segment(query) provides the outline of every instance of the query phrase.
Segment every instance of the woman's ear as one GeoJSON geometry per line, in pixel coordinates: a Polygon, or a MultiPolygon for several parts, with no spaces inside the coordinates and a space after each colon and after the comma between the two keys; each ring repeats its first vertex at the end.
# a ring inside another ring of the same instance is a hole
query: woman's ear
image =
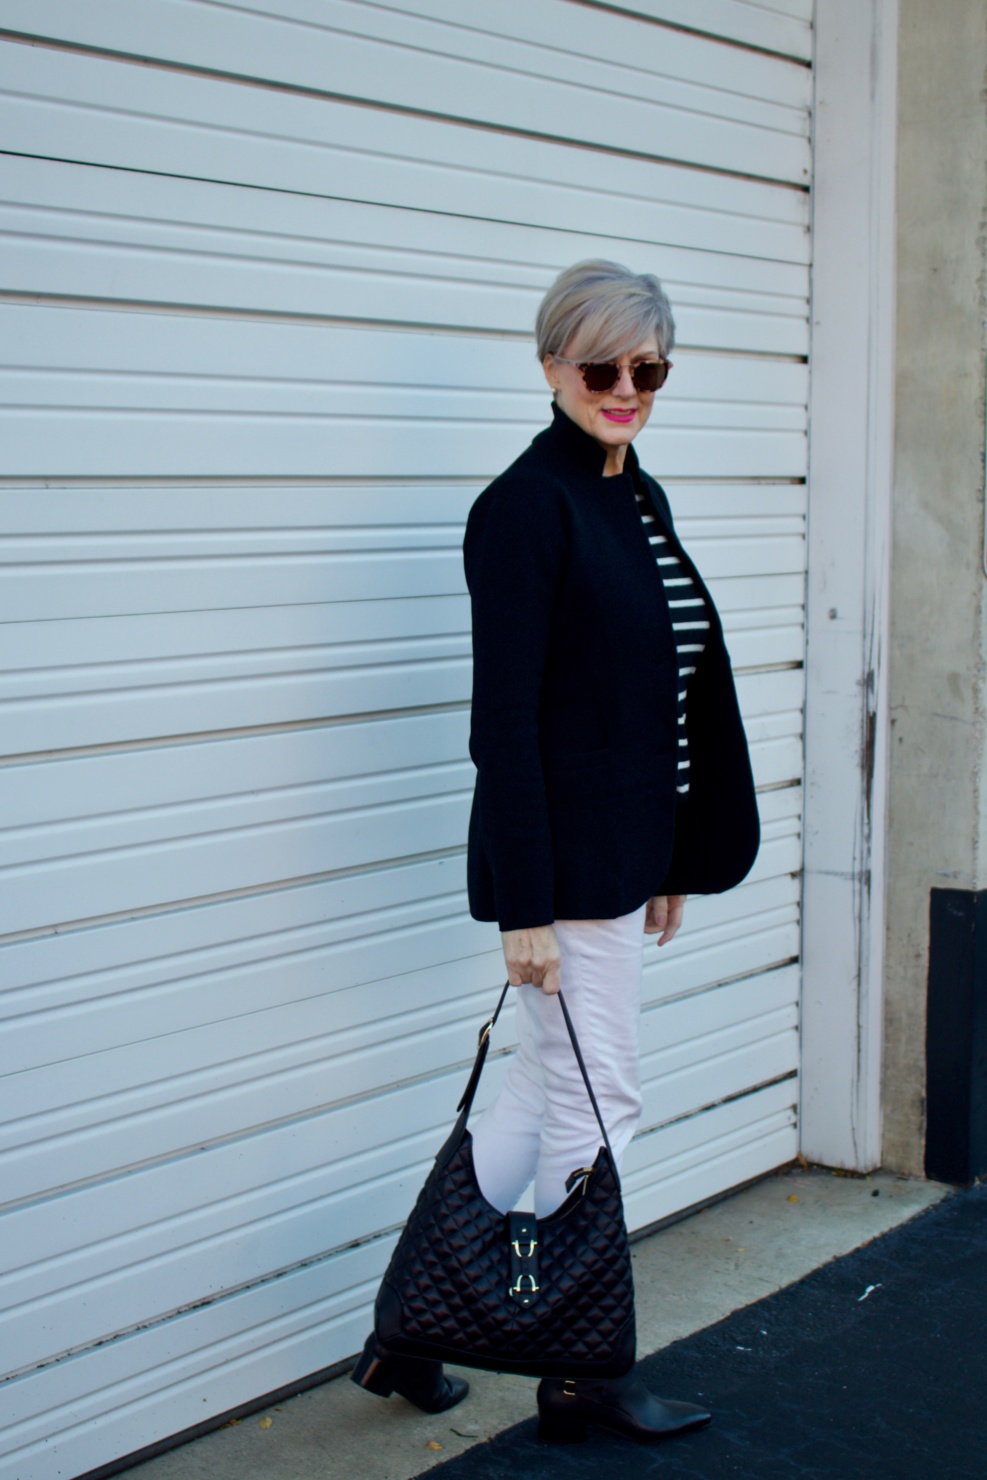
{"type": "Polygon", "coordinates": [[[542,366],[545,377],[553,393],[558,391],[559,385],[559,370],[553,354],[547,354],[542,361],[542,366]]]}

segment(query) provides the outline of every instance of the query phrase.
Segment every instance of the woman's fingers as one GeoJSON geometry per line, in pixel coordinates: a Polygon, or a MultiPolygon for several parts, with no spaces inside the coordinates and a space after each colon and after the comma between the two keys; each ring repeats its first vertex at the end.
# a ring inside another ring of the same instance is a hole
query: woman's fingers
{"type": "Polygon", "coordinates": [[[560,950],[555,932],[552,926],[538,928],[530,932],[532,938],[531,943],[530,982],[549,994],[557,993],[560,985],[560,950]]]}
{"type": "Polygon", "coordinates": [[[686,896],[682,895],[667,896],[667,911],[665,927],[657,942],[661,947],[672,939],[682,924],[686,896]]]}
{"type": "Polygon", "coordinates": [[[556,994],[560,991],[561,981],[560,965],[556,962],[545,970],[540,986],[543,992],[548,995],[556,994]]]}
{"type": "Polygon", "coordinates": [[[652,896],[648,901],[644,927],[645,934],[659,934],[658,946],[662,946],[672,939],[681,926],[686,899],[684,895],[652,896]]]}
{"type": "Polygon", "coordinates": [[[658,933],[664,930],[667,922],[667,896],[652,896],[647,903],[644,927],[644,932],[650,934],[658,933]]]}
{"type": "Polygon", "coordinates": [[[550,994],[558,991],[560,982],[560,951],[553,925],[502,932],[502,943],[509,982],[515,986],[531,983],[550,994]]]}

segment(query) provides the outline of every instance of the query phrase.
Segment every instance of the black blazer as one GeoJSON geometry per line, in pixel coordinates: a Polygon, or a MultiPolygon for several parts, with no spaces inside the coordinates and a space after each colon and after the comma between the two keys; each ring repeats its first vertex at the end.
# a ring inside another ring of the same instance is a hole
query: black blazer
{"type": "Polygon", "coordinates": [[[660,486],[640,469],[633,447],[628,448],[623,475],[603,477],[605,451],[554,405],[553,422],[474,502],[466,528],[463,556],[472,605],[474,667],[470,751],[478,771],[469,830],[468,883],[471,914],[479,920],[498,920],[502,930],[543,925],[563,918],[612,918],[632,911],[653,894],[722,892],[741,881],[754,861],[759,843],[758,815],[748,752],[720,622],[708,592],[675,536],[668,500],[660,486]],[[686,723],[690,760],[690,794],[676,806],[676,655],[665,591],[634,497],[635,486],[643,487],[677,551],[710,604],[709,640],[689,685],[686,723]]]}

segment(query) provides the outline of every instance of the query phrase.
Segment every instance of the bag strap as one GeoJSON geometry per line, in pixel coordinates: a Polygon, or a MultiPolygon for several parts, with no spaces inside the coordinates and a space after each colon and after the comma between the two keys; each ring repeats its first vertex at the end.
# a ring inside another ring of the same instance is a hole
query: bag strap
{"type": "Polygon", "coordinates": [[[588,1074],[568,1009],[561,991],[557,994],[580,1071],[602,1135],[604,1143],[612,1161],[616,1165],[606,1129],[588,1074]]]}
{"type": "MultiPolygon", "coordinates": [[[[509,979],[505,984],[492,1017],[481,1027],[476,1058],[465,1090],[456,1111],[463,1112],[464,1124],[470,1112],[488,1052],[491,1034],[504,1004],[510,985],[509,979]]],[[[581,1075],[583,1080],[608,1153],[613,1162],[613,1154],[606,1129],[588,1074],[568,1008],[561,989],[557,995],[581,1075]]]]}
{"type": "Polygon", "coordinates": [[[480,1029],[477,1055],[468,1081],[462,1097],[457,1107],[457,1112],[464,1112],[463,1118],[464,1123],[470,1112],[487,1054],[492,1031],[500,1014],[510,986],[509,979],[505,984],[493,1015],[480,1029]]]}

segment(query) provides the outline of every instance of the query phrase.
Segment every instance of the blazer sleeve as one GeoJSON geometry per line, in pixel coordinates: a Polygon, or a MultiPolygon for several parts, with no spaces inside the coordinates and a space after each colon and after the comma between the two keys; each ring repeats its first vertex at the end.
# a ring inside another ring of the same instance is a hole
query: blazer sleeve
{"type": "Polygon", "coordinates": [[[549,924],[554,921],[554,872],[552,843],[539,740],[539,709],[565,552],[565,535],[559,500],[549,481],[505,476],[482,493],[470,513],[464,543],[464,563],[472,610],[473,676],[470,752],[477,769],[474,824],[493,883],[497,917],[501,931],[549,924]]]}

